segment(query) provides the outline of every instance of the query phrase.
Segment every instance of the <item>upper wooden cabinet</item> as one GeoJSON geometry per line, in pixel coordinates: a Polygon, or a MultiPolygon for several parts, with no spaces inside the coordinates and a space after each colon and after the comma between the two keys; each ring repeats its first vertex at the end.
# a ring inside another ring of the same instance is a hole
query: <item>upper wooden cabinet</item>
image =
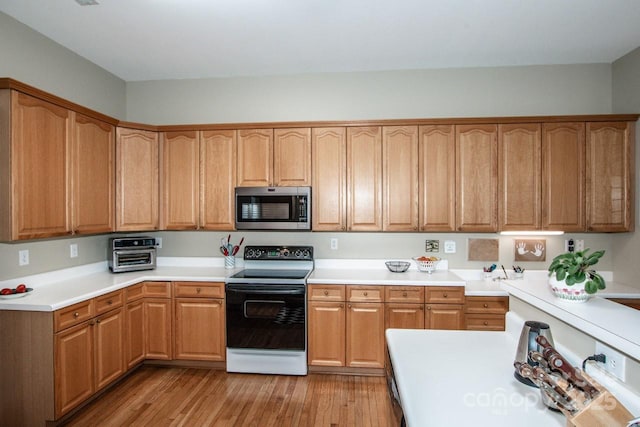
{"type": "Polygon", "coordinates": [[[273,179],[273,185],[282,186],[307,186],[311,185],[311,128],[293,128],[291,129],[274,129],[274,136],[273,179]]]}
{"type": "Polygon", "coordinates": [[[419,131],[419,227],[421,231],[455,232],[455,212],[456,206],[455,197],[456,157],[455,129],[453,125],[433,125],[431,126],[420,126],[419,131]]]}
{"type": "Polygon", "coordinates": [[[585,231],[585,123],[575,122],[577,123],[544,123],[542,127],[542,229],[578,232],[585,231]]]}
{"type": "Polygon", "coordinates": [[[382,229],[382,144],[380,127],[354,127],[347,129],[347,230],[352,231],[378,231],[382,229]]]}
{"type": "Polygon", "coordinates": [[[383,182],[383,231],[418,231],[418,199],[419,191],[418,170],[418,126],[383,127],[382,148],[383,182]]]}
{"type": "Polygon", "coordinates": [[[157,132],[119,127],[117,131],[116,154],[116,231],[132,231],[155,230],[159,227],[158,212],[158,136],[157,132]]]}
{"type": "Polygon", "coordinates": [[[0,96],[0,196],[2,200],[0,207],[0,235],[3,240],[31,239],[66,235],[71,233],[70,208],[69,154],[71,119],[70,111],[34,97],[16,91],[2,90],[0,96]]]}
{"type": "Polygon", "coordinates": [[[200,137],[200,228],[207,230],[233,230],[235,226],[234,214],[235,210],[234,190],[236,186],[236,161],[237,157],[236,140],[236,130],[220,130],[218,131],[202,131],[200,137]]]}
{"type": "Polygon", "coordinates": [[[498,202],[500,230],[540,230],[541,223],[541,124],[505,124],[498,127],[499,159],[498,202]]]}
{"type": "Polygon", "coordinates": [[[238,131],[237,186],[311,186],[311,128],[279,128],[277,129],[247,129],[238,131]]]}
{"type": "Polygon", "coordinates": [[[161,191],[162,203],[160,227],[167,230],[177,230],[194,229],[198,228],[199,204],[199,170],[200,144],[198,131],[186,131],[184,132],[164,132],[161,136],[162,155],[160,177],[161,175],[161,191]]]}
{"type": "Polygon", "coordinates": [[[317,231],[345,231],[346,225],[346,128],[340,127],[333,127],[329,128],[312,128],[312,230],[317,231]]]}
{"type": "Polygon", "coordinates": [[[114,230],[115,140],[115,126],[78,113],[74,113],[71,158],[71,164],[73,195],[72,229],[75,233],[84,234],[110,232],[114,230]]]}
{"type": "Polygon", "coordinates": [[[635,122],[593,122],[586,125],[587,144],[586,149],[586,193],[587,231],[604,232],[613,232],[630,231],[634,229],[634,160],[635,122]]]}
{"type": "Polygon", "coordinates": [[[457,224],[457,230],[465,232],[497,232],[497,125],[458,125],[456,129],[456,162],[457,178],[456,182],[457,224]]]}
{"type": "Polygon", "coordinates": [[[246,129],[238,131],[237,154],[238,154],[237,165],[237,186],[268,186],[272,185],[273,179],[272,169],[273,159],[273,129],[246,129]]]}

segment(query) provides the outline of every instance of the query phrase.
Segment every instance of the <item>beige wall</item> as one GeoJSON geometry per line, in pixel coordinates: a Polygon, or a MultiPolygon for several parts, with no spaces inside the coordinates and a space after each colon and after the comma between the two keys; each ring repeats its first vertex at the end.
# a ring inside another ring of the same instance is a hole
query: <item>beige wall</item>
{"type": "MultiPolygon", "coordinates": [[[[640,164],[640,148],[636,142],[636,174],[635,180],[636,188],[635,206],[636,210],[636,232],[617,235],[612,236],[615,278],[620,281],[640,288],[640,265],[639,261],[640,247],[640,172],[637,171],[640,164]]],[[[640,47],[612,63],[613,81],[612,89],[613,95],[613,113],[640,113],[640,47]]],[[[636,122],[636,141],[640,138],[640,122],[636,122]]]]}
{"type": "Polygon", "coordinates": [[[375,72],[314,74],[272,77],[249,77],[191,80],[127,82],[127,120],[159,124],[216,123],[275,121],[342,120],[405,118],[546,115],[611,113],[611,67],[607,64],[451,69],[375,72]]]}

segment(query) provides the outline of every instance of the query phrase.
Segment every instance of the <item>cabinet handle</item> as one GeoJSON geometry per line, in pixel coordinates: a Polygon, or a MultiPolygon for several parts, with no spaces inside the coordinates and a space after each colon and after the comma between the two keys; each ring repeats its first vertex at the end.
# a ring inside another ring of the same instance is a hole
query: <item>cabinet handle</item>
{"type": "Polygon", "coordinates": [[[74,312],[73,316],[74,318],[78,318],[79,316],[79,312],[74,312]]]}
{"type": "Polygon", "coordinates": [[[488,308],[488,304],[486,303],[484,304],[483,305],[484,308],[488,308]]]}
{"type": "Polygon", "coordinates": [[[328,296],[329,295],[329,291],[327,290],[325,290],[324,293],[325,296],[328,296]]]}
{"type": "Polygon", "coordinates": [[[402,296],[406,298],[407,296],[407,292],[403,292],[402,296]]]}
{"type": "Polygon", "coordinates": [[[368,292],[365,291],[363,294],[366,298],[368,296],[368,292]]]}
{"type": "Polygon", "coordinates": [[[113,301],[112,300],[108,300],[107,303],[108,305],[112,305],[113,303],[113,301]]]}
{"type": "Polygon", "coordinates": [[[196,288],[196,292],[199,294],[201,292],[201,288],[197,287],[199,288],[196,288]]]}

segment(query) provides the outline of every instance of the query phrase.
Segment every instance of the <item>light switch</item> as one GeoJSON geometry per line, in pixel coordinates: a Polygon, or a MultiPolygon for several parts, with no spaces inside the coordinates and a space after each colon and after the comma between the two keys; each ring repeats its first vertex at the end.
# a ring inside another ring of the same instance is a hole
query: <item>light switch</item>
{"type": "Polygon", "coordinates": [[[444,242],[444,252],[447,253],[456,253],[456,243],[457,242],[448,240],[444,242]]]}

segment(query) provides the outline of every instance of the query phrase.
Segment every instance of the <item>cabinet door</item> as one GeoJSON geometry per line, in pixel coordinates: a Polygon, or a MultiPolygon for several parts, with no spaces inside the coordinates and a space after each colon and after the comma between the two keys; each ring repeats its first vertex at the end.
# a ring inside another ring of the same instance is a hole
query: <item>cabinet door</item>
{"type": "Polygon", "coordinates": [[[634,196],[633,192],[635,129],[635,122],[600,122],[596,123],[587,123],[586,182],[587,230],[598,232],[619,232],[630,231],[634,229],[634,196]]]}
{"type": "Polygon", "coordinates": [[[349,231],[380,231],[382,227],[382,154],[381,131],[380,127],[358,127],[347,129],[347,227],[349,231]]]}
{"type": "Polygon", "coordinates": [[[506,124],[499,126],[499,212],[500,230],[539,230],[541,226],[541,126],[537,124],[506,124]]]}
{"type": "Polygon", "coordinates": [[[395,126],[393,127],[383,127],[383,134],[383,227],[383,231],[418,231],[418,223],[418,128],[414,126],[395,126]]]}
{"type": "Polygon", "coordinates": [[[585,231],[585,192],[584,188],[585,158],[585,123],[544,123],[542,129],[543,136],[542,143],[542,228],[546,230],[585,231]]]}
{"type": "Polygon", "coordinates": [[[119,308],[96,318],[95,329],[94,333],[95,337],[95,345],[94,349],[95,361],[95,391],[99,390],[108,384],[120,377],[125,371],[124,360],[124,335],[125,317],[123,309],[119,308]]]}
{"type": "Polygon", "coordinates": [[[171,299],[153,298],[146,298],[144,301],[144,319],[145,341],[145,357],[149,359],[172,360],[172,322],[171,299]]]}
{"type": "Polygon", "coordinates": [[[87,322],[68,329],[55,335],[55,409],[56,419],[75,407],[91,396],[94,392],[93,326],[87,322]]]}
{"type": "Polygon", "coordinates": [[[315,366],[345,366],[345,309],[344,302],[326,302],[310,301],[308,304],[308,364],[315,366]]]}
{"type": "Polygon", "coordinates": [[[384,368],[385,343],[384,336],[384,303],[349,303],[346,319],[346,366],[353,367],[384,368]]]}
{"type": "Polygon", "coordinates": [[[80,234],[103,233],[114,231],[114,214],[115,126],[76,113],[73,121],[72,156],[73,210],[73,231],[80,234]]]}
{"type": "Polygon", "coordinates": [[[424,329],[425,321],[424,308],[424,304],[400,303],[385,303],[385,328],[416,329],[424,329]]]}
{"type": "Polygon", "coordinates": [[[116,155],[116,230],[121,231],[134,231],[153,230],[158,228],[158,133],[134,129],[117,128],[116,155]]]}
{"type": "Polygon", "coordinates": [[[292,129],[274,129],[274,137],[273,184],[279,186],[311,186],[311,128],[294,128],[292,129]]]}
{"type": "Polygon", "coordinates": [[[452,304],[426,304],[425,309],[425,329],[459,330],[464,329],[464,311],[462,305],[452,304]]]}
{"type": "Polygon", "coordinates": [[[457,225],[458,231],[491,232],[497,231],[497,125],[461,125],[456,127],[457,188],[457,225]]]}
{"type": "Polygon", "coordinates": [[[345,231],[346,227],[346,129],[341,127],[312,129],[312,160],[313,164],[312,171],[312,186],[313,190],[312,205],[312,230],[317,231],[345,231]]]}
{"type": "Polygon", "coordinates": [[[11,151],[10,149],[13,199],[12,210],[12,239],[28,239],[48,237],[70,234],[71,230],[69,218],[70,193],[68,175],[68,162],[70,123],[70,111],[22,93],[12,92],[11,151]]]}
{"type": "Polygon", "coordinates": [[[456,174],[455,163],[455,133],[453,125],[434,125],[432,126],[420,126],[419,131],[419,223],[421,231],[455,231],[455,178],[456,174]]]}
{"type": "Polygon", "coordinates": [[[202,131],[200,138],[200,166],[201,176],[200,189],[201,195],[200,228],[207,230],[233,230],[235,226],[234,214],[235,210],[234,190],[236,186],[236,164],[237,160],[236,137],[236,130],[223,130],[221,131],[202,131]]]}
{"type": "Polygon", "coordinates": [[[273,129],[247,129],[238,131],[238,141],[237,186],[269,186],[273,184],[272,170],[273,158],[273,129]]]}
{"type": "Polygon", "coordinates": [[[174,355],[175,359],[221,361],[225,360],[225,317],[223,301],[218,299],[196,299],[181,298],[175,300],[175,350],[174,355]]]}
{"type": "Polygon", "coordinates": [[[162,154],[161,169],[162,183],[161,194],[162,198],[161,202],[162,210],[160,228],[168,230],[183,230],[196,229],[198,225],[199,205],[199,140],[197,131],[188,131],[184,132],[163,132],[162,137],[162,154]]]}
{"type": "Polygon", "coordinates": [[[125,315],[125,357],[126,369],[129,369],[143,361],[145,357],[144,340],[144,315],[143,300],[140,299],[127,304],[125,315]]]}

